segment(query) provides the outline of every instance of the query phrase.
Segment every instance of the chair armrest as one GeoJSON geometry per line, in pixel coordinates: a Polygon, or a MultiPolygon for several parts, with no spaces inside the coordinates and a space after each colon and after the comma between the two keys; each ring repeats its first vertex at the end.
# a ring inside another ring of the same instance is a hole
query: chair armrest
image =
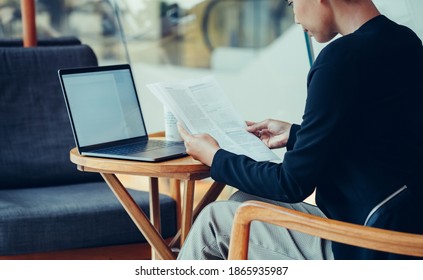
{"type": "Polygon", "coordinates": [[[251,221],[259,221],[283,227],[337,242],[381,251],[412,256],[423,257],[423,235],[413,234],[375,228],[323,218],[278,206],[258,201],[245,201],[238,209],[235,215],[231,236],[229,252],[229,259],[236,260],[248,258],[248,245],[250,230],[251,221]]]}

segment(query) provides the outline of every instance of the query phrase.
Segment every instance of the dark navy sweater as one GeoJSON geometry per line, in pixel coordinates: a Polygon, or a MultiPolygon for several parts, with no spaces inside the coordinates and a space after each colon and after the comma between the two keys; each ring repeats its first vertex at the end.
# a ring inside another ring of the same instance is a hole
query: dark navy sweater
{"type": "MultiPolygon", "coordinates": [[[[375,226],[413,232],[423,232],[422,205],[415,198],[423,198],[423,51],[422,42],[410,29],[392,22],[384,16],[378,16],[367,22],[353,33],[337,39],[324,48],[317,58],[309,73],[306,105],[301,125],[292,126],[283,163],[257,162],[245,156],[233,154],[222,149],[217,152],[212,163],[211,173],[214,180],[228,184],[248,193],[275,200],[292,203],[303,201],[316,189],[316,204],[330,218],[359,224],[363,224],[370,211],[384,199],[404,185],[408,185],[406,203],[408,208],[402,212],[394,210],[400,218],[389,218],[375,226]]],[[[385,258],[386,256],[367,255],[352,247],[334,244],[333,248],[336,258],[385,258]]]]}

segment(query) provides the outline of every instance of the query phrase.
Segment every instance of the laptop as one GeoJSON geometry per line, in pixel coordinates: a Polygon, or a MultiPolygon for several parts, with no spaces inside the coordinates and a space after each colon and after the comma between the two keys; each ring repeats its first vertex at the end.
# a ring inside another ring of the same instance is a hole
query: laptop
{"type": "Polygon", "coordinates": [[[60,69],[58,73],[73,132],[77,148],[81,155],[109,158],[153,162],[157,162],[187,156],[183,142],[178,142],[155,139],[149,139],[142,113],[130,65],[123,65],[104,66],[84,68],[60,69]]]}

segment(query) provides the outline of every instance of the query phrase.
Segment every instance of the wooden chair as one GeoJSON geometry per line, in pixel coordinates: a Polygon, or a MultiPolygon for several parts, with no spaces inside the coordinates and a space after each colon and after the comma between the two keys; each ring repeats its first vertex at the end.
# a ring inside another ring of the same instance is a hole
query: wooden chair
{"type": "Polygon", "coordinates": [[[353,224],[319,217],[267,203],[256,201],[247,201],[240,206],[235,215],[230,242],[229,259],[234,260],[244,260],[248,258],[248,245],[251,221],[259,221],[283,227],[337,242],[369,249],[398,254],[416,257],[423,257],[423,235],[406,233],[353,224]]]}

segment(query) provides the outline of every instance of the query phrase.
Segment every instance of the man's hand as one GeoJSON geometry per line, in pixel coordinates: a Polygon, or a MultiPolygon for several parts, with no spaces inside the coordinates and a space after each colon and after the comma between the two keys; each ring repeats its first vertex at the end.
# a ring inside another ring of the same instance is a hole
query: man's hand
{"type": "Polygon", "coordinates": [[[184,141],[187,153],[195,159],[200,161],[206,165],[211,166],[215,154],[220,148],[220,147],[216,140],[208,134],[198,134],[192,135],[178,123],[178,129],[181,136],[184,141]]]}
{"type": "Polygon", "coordinates": [[[247,121],[247,131],[251,132],[261,139],[269,148],[280,148],[285,147],[288,141],[290,131],[292,124],[286,122],[268,119],[258,123],[247,121]]]}

